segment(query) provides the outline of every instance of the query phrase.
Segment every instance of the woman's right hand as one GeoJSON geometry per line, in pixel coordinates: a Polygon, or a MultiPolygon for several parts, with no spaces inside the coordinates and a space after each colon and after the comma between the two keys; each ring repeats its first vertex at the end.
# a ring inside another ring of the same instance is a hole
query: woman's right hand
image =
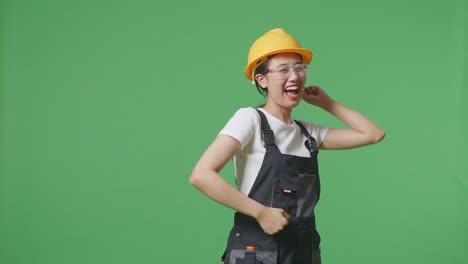
{"type": "Polygon", "coordinates": [[[287,225],[289,220],[289,216],[286,211],[280,208],[263,207],[256,218],[257,221],[260,225],[265,233],[272,235],[277,233],[283,229],[287,225]]]}

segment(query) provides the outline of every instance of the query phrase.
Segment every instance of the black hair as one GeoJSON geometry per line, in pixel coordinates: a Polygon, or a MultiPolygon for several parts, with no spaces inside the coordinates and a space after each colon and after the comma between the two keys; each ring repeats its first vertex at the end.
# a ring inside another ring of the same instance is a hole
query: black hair
{"type": "Polygon", "coordinates": [[[259,65],[256,67],[254,72],[253,79],[255,83],[256,88],[259,93],[265,97],[267,96],[268,92],[268,87],[262,88],[255,78],[256,75],[259,74],[264,74],[268,72],[269,60],[270,62],[271,56],[269,56],[268,58],[259,65]]]}

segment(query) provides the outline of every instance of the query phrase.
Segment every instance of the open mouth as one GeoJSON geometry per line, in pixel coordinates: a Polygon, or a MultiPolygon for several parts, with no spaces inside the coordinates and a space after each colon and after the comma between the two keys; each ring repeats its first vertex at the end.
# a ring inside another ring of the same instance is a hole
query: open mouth
{"type": "Polygon", "coordinates": [[[289,86],[291,87],[287,87],[285,91],[287,95],[290,99],[297,99],[299,96],[299,87],[297,86],[289,86]]]}

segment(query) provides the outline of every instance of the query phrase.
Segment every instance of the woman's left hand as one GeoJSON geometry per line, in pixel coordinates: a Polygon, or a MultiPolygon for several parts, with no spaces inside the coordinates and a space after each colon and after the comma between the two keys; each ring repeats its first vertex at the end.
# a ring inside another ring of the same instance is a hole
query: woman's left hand
{"type": "Polygon", "coordinates": [[[325,108],[330,105],[333,101],[320,87],[316,86],[308,86],[307,88],[306,86],[302,94],[302,99],[308,103],[323,108],[325,108]]]}

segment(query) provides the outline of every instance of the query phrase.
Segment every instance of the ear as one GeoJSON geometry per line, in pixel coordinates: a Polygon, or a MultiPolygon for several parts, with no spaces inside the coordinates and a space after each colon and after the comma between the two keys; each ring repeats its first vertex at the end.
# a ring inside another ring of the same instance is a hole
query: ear
{"type": "Polygon", "coordinates": [[[265,89],[266,87],[267,89],[267,81],[264,75],[260,74],[256,74],[258,75],[255,75],[255,79],[261,87],[265,89]]]}

